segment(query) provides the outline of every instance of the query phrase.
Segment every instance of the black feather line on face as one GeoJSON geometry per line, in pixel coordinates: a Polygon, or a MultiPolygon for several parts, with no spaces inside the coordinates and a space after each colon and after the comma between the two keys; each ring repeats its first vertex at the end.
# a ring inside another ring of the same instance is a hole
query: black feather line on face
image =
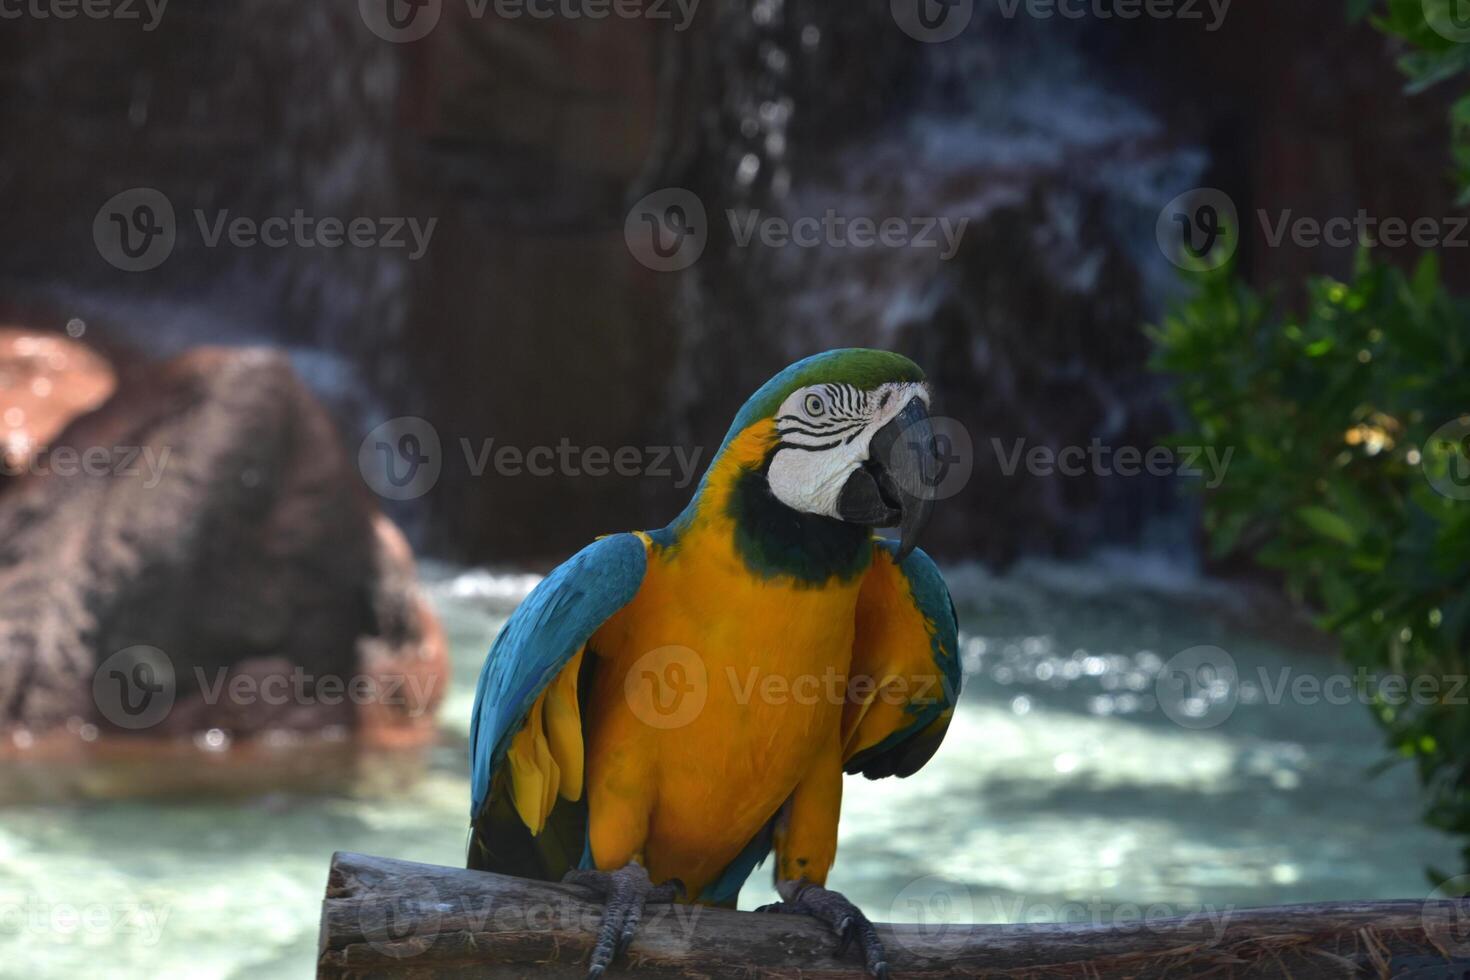
{"type": "Polygon", "coordinates": [[[850,423],[867,421],[861,416],[837,416],[827,419],[815,420],[802,416],[779,416],[776,420],[777,424],[788,423],[817,428],[830,428],[836,426],[842,426],[850,423]]]}
{"type": "Polygon", "coordinates": [[[836,448],[841,442],[835,442],[812,446],[789,443],[782,441],[777,443],[766,457],[765,462],[766,467],[777,452],[783,449],[791,449],[816,452],[836,448]]]}
{"type": "Polygon", "coordinates": [[[824,427],[806,426],[790,426],[778,429],[778,435],[784,438],[789,435],[801,435],[816,438],[832,437],[841,436],[856,429],[859,434],[864,428],[867,422],[861,421],[824,427]]]}

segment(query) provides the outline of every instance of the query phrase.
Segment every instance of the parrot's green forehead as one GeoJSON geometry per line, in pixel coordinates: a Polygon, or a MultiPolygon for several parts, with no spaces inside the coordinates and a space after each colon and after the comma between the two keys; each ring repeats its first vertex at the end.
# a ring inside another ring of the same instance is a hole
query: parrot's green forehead
{"type": "Polygon", "coordinates": [[[849,385],[863,391],[873,390],[886,383],[924,381],[924,373],[914,362],[898,354],[872,349],[851,348],[833,350],[808,357],[789,366],[767,382],[751,396],[739,413],[731,430],[732,435],[763,419],[773,417],[781,405],[792,392],[816,384],[849,385]]]}

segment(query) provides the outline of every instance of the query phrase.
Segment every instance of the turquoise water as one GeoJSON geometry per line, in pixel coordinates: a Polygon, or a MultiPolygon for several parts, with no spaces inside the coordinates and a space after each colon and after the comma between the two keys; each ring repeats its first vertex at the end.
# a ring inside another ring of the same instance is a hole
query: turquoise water
{"type": "MultiPolygon", "coordinates": [[[[1364,773],[1383,758],[1380,738],[1361,705],[1274,698],[1274,678],[1335,673],[1332,660],[1268,637],[1299,634],[1267,626],[1252,604],[1233,591],[1131,557],[1082,565],[1026,564],[1000,578],[966,567],[949,574],[960,611],[968,677],[962,705],[940,754],[919,775],[905,781],[848,779],[839,856],[831,881],[877,918],[907,921],[1080,921],[1199,911],[1221,917],[1242,906],[1347,898],[1423,898],[1425,865],[1455,866],[1453,842],[1421,826],[1412,774],[1399,766],[1369,781],[1364,773]],[[1156,701],[1159,668],[1179,651],[1204,645],[1227,650],[1241,676],[1230,717],[1212,728],[1175,724],[1156,701]]],[[[462,861],[468,789],[463,760],[475,676],[493,634],[535,578],[430,567],[424,581],[450,632],[456,676],[442,715],[442,742],[421,757],[322,757],[335,778],[240,798],[101,801],[126,774],[88,773],[68,800],[36,802],[15,787],[54,776],[0,763],[0,786],[12,789],[0,811],[0,975],[22,977],[256,978],[312,975],[325,873],[333,850],[353,850],[452,865],[462,861]]],[[[772,899],[763,869],[741,897],[745,908],[772,899]]]]}

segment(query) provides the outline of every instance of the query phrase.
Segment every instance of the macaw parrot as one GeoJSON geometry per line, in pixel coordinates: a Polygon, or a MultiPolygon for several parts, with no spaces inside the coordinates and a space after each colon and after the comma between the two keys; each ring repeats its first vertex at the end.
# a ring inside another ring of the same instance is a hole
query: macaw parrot
{"type": "Polygon", "coordinates": [[[947,729],[961,683],[955,608],[934,562],[914,545],[931,512],[938,464],[928,410],[930,393],[921,369],[902,355],[844,348],[808,357],[775,375],[744,404],[686,508],[667,528],[604,536],[555,569],[523,601],[497,636],[479,677],[470,736],[472,794],[469,868],[588,886],[606,901],[588,975],[595,980],[634,937],[646,902],[683,900],[734,907],[743,882],[772,852],[779,903],[762,909],[814,916],[838,935],[843,951],[856,940],[870,974],[887,976],[886,954],[870,922],[849,900],[824,886],[836,854],[843,774],[909,777],[934,755],[947,729]],[[899,541],[878,537],[878,528],[898,528],[899,541]]]}

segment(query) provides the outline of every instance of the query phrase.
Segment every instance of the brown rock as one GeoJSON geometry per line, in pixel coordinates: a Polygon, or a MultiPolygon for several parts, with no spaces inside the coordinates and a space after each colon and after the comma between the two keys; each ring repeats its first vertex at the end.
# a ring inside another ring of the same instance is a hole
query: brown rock
{"type": "Polygon", "coordinates": [[[0,501],[0,727],[45,734],[69,727],[86,739],[100,732],[172,736],[219,728],[215,741],[281,731],[381,732],[398,741],[426,738],[448,669],[443,635],[418,593],[408,546],[369,500],[356,467],[324,410],[298,379],[285,356],[268,351],[206,348],[126,374],[111,401],[68,426],[0,501]]]}
{"type": "Polygon", "coordinates": [[[0,327],[0,479],[25,472],[39,448],[43,447],[77,416],[100,405],[115,390],[114,372],[105,359],[83,344],[63,336],[14,327],[0,327]]]}

